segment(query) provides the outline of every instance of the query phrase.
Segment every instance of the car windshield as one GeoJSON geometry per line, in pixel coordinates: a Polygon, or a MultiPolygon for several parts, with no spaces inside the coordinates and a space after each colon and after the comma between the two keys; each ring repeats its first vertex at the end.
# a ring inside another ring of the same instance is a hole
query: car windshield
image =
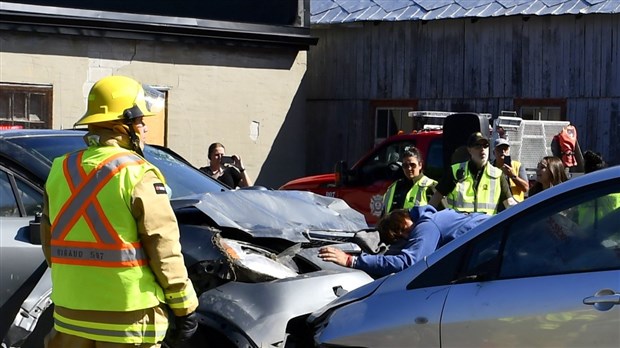
{"type": "Polygon", "coordinates": [[[223,185],[204,174],[195,168],[185,163],[166,152],[160,149],[147,145],[144,152],[146,159],[160,169],[164,175],[166,180],[166,184],[171,188],[173,198],[183,197],[191,195],[209,192],[217,192],[230,190],[223,185]]]}
{"type": "MultiPolygon", "coordinates": [[[[172,198],[176,198],[205,193],[210,192],[219,192],[229,189],[217,181],[209,177],[190,165],[177,158],[173,155],[161,149],[147,145],[144,151],[146,159],[161,170],[172,193],[172,198]]],[[[66,153],[85,147],[81,132],[66,136],[54,135],[53,140],[48,136],[18,137],[11,139],[13,143],[17,144],[33,153],[37,156],[43,158],[51,165],[54,158],[64,155],[66,153]]]]}

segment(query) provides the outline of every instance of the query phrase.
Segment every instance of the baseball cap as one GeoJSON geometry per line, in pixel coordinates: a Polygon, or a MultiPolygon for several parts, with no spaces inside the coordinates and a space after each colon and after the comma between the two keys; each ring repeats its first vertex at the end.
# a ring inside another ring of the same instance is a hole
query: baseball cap
{"type": "Polygon", "coordinates": [[[484,136],[481,132],[476,132],[472,134],[471,134],[467,142],[467,146],[470,147],[476,146],[478,144],[484,143],[489,144],[489,142],[488,138],[484,136]]]}
{"type": "Polygon", "coordinates": [[[508,140],[504,138],[497,138],[494,143],[494,147],[499,147],[497,146],[505,145],[510,146],[510,144],[508,140]]]}

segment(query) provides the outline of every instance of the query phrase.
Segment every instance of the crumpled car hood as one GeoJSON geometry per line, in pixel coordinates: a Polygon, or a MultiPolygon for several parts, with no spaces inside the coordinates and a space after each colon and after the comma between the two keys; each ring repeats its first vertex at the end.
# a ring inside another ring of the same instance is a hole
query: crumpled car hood
{"type": "Polygon", "coordinates": [[[310,232],[354,232],[369,228],[363,215],[349,207],[342,199],[327,197],[304,191],[250,190],[235,190],[205,194],[172,201],[173,208],[177,209],[189,206],[194,206],[212,219],[221,228],[234,228],[244,231],[254,237],[266,237],[281,238],[296,242],[302,242],[307,241],[306,235],[310,232]]]}

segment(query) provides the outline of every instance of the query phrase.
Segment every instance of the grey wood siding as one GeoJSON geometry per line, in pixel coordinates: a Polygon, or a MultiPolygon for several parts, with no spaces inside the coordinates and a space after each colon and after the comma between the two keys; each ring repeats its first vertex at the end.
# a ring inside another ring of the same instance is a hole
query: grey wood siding
{"type": "Polygon", "coordinates": [[[514,100],[519,98],[566,99],[566,118],[577,126],[581,148],[597,150],[611,163],[620,164],[620,142],[616,140],[620,129],[618,118],[620,99],[620,15],[593,14],[581,16],[572,15],[438,20],[433,21],[369,22],[313,28],[313,35],[319,37],[318,45],[309,50],[307,76],[308,90],[309,160],[307,167],[309,174],[330,171],[337,159],[346,159],[351,164],[373,146],[374,123],[369,102],[375,100],[417,100],[420,110],[441,110],[487,112],[496,115],[502,110],[514,110],[514,100]]]}

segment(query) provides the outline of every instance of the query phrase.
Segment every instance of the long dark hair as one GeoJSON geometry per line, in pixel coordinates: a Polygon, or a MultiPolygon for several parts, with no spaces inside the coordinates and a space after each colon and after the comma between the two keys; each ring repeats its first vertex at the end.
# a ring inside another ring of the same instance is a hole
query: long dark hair
{"type": "Polygon", "coordinates": [[[403,154],[403,158],[406,157],[415,157],[421,165],[423,161],[423,159],[420,150],[414,146],[410,146],[406,147],[403,154]]]}
{"type": "MultiPolygon", "coordinates": [[[[551,179],[550,185],[553,186],[557,185],[568,180],[564,164],[560,158],[553,156],[546,156],[540,161],[542,162],[543,160],[547,162],[547,169],[550,175],[551,179]]],[[[529,191],[528,196],[531,196],[544,190],[543,186],[541,182],[537,180],[537,181],[532,187],[529,191]]]]}

